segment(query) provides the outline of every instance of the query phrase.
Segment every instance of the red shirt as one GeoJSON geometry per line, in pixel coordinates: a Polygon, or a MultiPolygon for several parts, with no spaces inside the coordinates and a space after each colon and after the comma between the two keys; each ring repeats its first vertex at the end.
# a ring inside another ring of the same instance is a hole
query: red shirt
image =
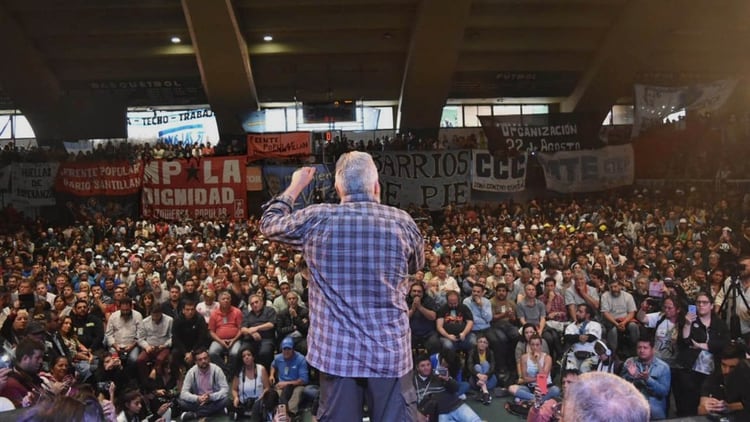
{"type": "Polygon", "coordinates": [[[242,326],[243,318],[242,312],[237,307],[231,306],[228,313],[224,314],[220,307],[211,313],[208,326],[210,331],[215,333],[220,338],[226,340],[234,338],[237,334],[242,326]]]}

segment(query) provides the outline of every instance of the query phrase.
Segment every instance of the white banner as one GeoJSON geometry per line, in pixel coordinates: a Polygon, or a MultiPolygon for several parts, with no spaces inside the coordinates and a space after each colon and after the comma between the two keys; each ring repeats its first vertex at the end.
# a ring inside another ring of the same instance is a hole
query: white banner
{"type": "Polygon", "coordinates": [[[709,112],[718,110],[727,100],[734,90],[737,83],[737,79],[730,79],[717,81],[710,83],[690,86],[666,87],[635,84],[635,111],[632,137],[636,136],[650,127],[661,125],[664,118],[673,113],[685,109],[697,112],[709,112]]]}
{"type": "Polygon", "coordinates": [[[31,206],[47,206],[56,204],[53,189],[55,178],[59,164],[51,162],[47,163],[14,163],[12,170],[12,181],[11,202],[20,203],[31,206]]]}
{"type": "Polygon", "coordinates": [[[379,172],[382,202],[386,204],[404,208],[412,204],[432,210],[440,210],[451,204],[462,206],[470,201],[470,187],[469,180],[472,154],[470,150],[445,151],[417,151],[413,152],[401,151],[373,152],[372,155],[379,172]]]}
{"type": "Polygon", "coordinates": [[[599,191],[632,184],[634,179],[634,162],[632,144],[610,146],[595,150],[569,151],[550,153],[537,153],[537,157],[544,170],[547,189],[564,193],[599,191]]]}
{"type": "Polygon", "coordinates": [[[472,168],[471,177],[472,187],[474,190],[495,192],[516,192],[525,190],[526,171],[528,158],[526,153],[513,156],[508,156],[500,158],[495,158],[488,151],[472,150],[472,168]]]}

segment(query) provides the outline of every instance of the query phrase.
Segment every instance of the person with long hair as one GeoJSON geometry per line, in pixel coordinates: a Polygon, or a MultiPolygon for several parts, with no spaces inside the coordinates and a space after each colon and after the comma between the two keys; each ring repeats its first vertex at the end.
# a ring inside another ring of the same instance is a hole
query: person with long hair
{"type": "Polygon", "coordinates": [[[244,415],[248,415],[256,411],[256,407],[260,406],[259,400],[270,387],[269,378],[265,367],[257,363],[251,348],[244,348],[241,353],[242,366],[238,374],[233,377],[231,388],[232,401],[228,408],[230,414],[235,420],[244,415]]]}
{"type": "Polygon", "coordinates": [[[682,417],[697,415],[700,390],[705,380],[714,370],[715,359],[729,341],[729,330],[725,322],[712,311],[712,304],[709,294],[705,292],[699,292],[696,297],[694,313],[689,308],[679,332],[678,343],[679,350],[677,361],[681,369],[675,373],[677,379],[673,384],[677,416],[682,417]]]}
{"type": "Polygon", "coordinates": [[[150,315],[151,315],[151,311],[155,305],[156,301],[155,294],[151,291],[142,294],[140,298],[135,307],[135,311],[136,310],[141,313],[141,315],[145,318],[150,315]]]}
{"type": "Polygon", "coordinates": [[[535,334],[530,337],[528,344],[530,351],[522,355],[520,360],[521,370],[519,374],[519,383],[509,387],[508,391],[515,396],[518,401],[528,401],[534,399],[534,389],[539,382],[545,382],[547,386],[547,393],[543,395],[542,402],[560,396],[560,389],[552,383],[551,371],[552,369],[552,359],[549,354],[542,351],[542,340],[540,336],[535,334]]]}
{"type": "MultiPolygon", "coordinates": [[[[516,345],[515,350],[516,371],[519,376],[521,373],[521,358],[525,353],[529,353],[531,351],[529,341],[531,337],[538,334],[536,326],[531,323],[525,323],[521,329],[521,337],[516,345]]],[[[549,347],[544,339],[542,339],[542,351],[549,354],[549,347]]]]}
{"type": "Polygon", "coordinates": [[[165,403],[157,410],[156,414],[151,415],[144,409],[143,397],[139,391],[134,389],[130,389],[123,392],[118,398],[116,407],[117,411],[117,422],[139,422],[143,421],[156,422],[171,422],[171,403],[165,403]]]}
{"type": "Polygon", "coordinates": [[[68,356],[70,361],[77,371],[79,381],[86,381],[92,374],[97,364],[95,355],[79,341],[73,327],[72,317],[68,316],[64,316],[60,325],[59,333],[64,345],[68,350],[68,356]]]}

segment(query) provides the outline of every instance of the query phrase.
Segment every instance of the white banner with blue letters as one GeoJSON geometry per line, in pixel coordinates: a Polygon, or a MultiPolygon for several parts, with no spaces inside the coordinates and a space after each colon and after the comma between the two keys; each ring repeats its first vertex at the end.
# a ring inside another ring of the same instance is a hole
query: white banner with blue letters
{"type": "Polygon", "coordinates": [[[537,153],[537,157],[544,170],[547,189],[563,193],[586,192],[601,191],[613,188],[632,184],[634,179],[634,158],[631,143],[626,145],[610,146],[595,150],[565,151],[550,153],[537,153]]]}

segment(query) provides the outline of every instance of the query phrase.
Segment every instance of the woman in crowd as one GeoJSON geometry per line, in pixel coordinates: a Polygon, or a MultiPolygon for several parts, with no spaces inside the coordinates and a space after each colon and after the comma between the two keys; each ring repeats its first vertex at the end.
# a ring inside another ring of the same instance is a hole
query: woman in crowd
{"type": "Polygon", "coordinates": [[[73,328],[72,318],[69,316],[64,316],[60,325],[59,334],[63,341],[63,345],[68,349],[68,356],[76,370],[78,379],[83,382],[89,378],[92,374],[93,370],[96,366],[94,354],[89,350],[78,340],[73,328]]]}
{"type": "Polygon", "coordinates": [[[232,396],[231,403],[228,407],[229,412],[235,420],[244,415],[248,415],[252,413],[258,413],[258,407],[260,407],[260,399],[266,391],[270,389],[269,377],[265,368],[261,365],[255,362],[254,354],[250,348],[246,348],[241,351],[242,367],[237,375],[235,375],[232,381],[231,392],[232,396]]]}
{"type": "Polygon", "coordinates": [[[76,391],[72,386],[75,384],[75,376],[71,374],[69,362],[67,356],[55,356],[50,363],[50,372],[43,372],[39,374],[42,381],[42,387],[48,392],[53,395],[74,395],[76,391]]]}
{"type": "Polygon", "coordinates": [[[53,302],[53,308],[57,311],[59,316],[61,317],[69,315],[72,309],[72,308],[65,300],[61,295],[57,295],[53,302]]]}
{"type": "Polygon", "coordinates": [[[481,400],[485,405],[489,405],[491,401],[491,392],[497,385],[497,378],[495,374],[495,358],[493,352],[489,347],[489,342],[486,336],[481,335],[477,337],[477,343],[467,357],[466,364],[466,369],[469,376],[469,382],[472,388],[480,390],[481,394],[481,400]]]}
{"type": "Polygon", "coordinates": [[[135,389],[128,389],[119,398],[117,407],[117,422],[139,422],[143,421],[156,422],[171,422],[171,403],[165,403],[158,409],[156,413],[149,415],[149,412],[144,409],[143,402],[143,398],[140,392],[135,389]]]}
{"type": "Polygon", "coordinates": [[[17,310],[14,319],[12,313],[5,321],[0,331],[0,335],[11,348],[14,348],[25,334],[27,328],[30,320],[30,316],[28,311],[24,309],[17,310]]]}
{"type": "Polygon", "coordinates": [[[709,296],[706,292],[700,292],[697,296],[694,313],[690,306],[685,316],[685,320],[679,330],[678,343],[679,352],[677,359],[677,363],[681,369],[676,371],[676,380],[672,382],[675,400],[677,416],[682,417],[696,415],[701,388],[705,380],[715,369],[714,365],[718,355],[727,343],[729,339],[729,331],[725,322],[712,311],[712,305],[709,296]]]}
{"type": "Polygon", "coordinates": [[[148,292],[141,295],[140,299],[136,305],[134,309],[141,313],[141,315],[145,317],[151,315],[151,311],[153,308],[156,301],[155,296],[153,292],[148,292]]]}
{"type": "Polygon", "coordinates": [[[542,340],[540,336],[536,335],[532,335],[528,342],[530,351],[522,355],[520,359],[521,370],[519,374],[518,384],[512,385],[507,389],[514,396],[517,401],[528,401],[534,399],[534,389],[540,381],[546,383],[547,388],[547,392],[543,397],[541,402],[560,396],[560,389],[552,383],[551,371],[552,369],[552,360],[549,354],[542,351],[542,340]]]}
{"type": "MultiPolygon", "coordinates": [[[[515,350],[515,358],[517,373],[521,375],[521,356],[531,351],[529,341],[531,337],[538,334],[536,326],[532,323],[528,323],[524,324],[521,331],[522,335],[517,344],[515,350]]],[[[544,339],[542,339],[542,351],[549,354],[549,347],[544,339]]]]}

